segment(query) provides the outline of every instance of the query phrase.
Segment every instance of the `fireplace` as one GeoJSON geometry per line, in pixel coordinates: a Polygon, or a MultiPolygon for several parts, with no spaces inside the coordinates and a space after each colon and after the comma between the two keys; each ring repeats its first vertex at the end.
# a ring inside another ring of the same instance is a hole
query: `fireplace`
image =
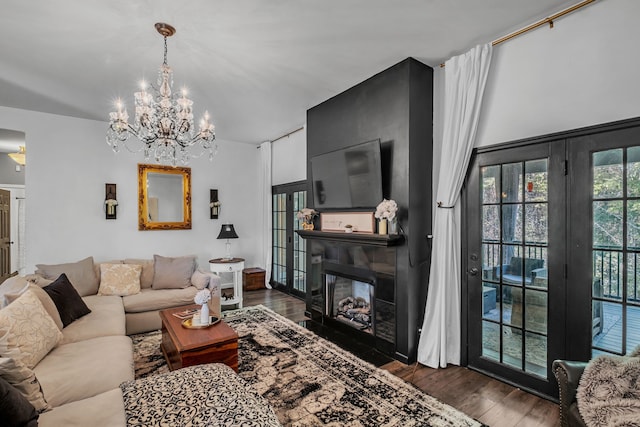
{"type": "Polygon", "coordinates": [[[375,284],[369,283],[335,274],[325,273],[326,283],[325,289],[326,313],[328,317],[336,320],[365,333],[374,335],[373,311],[372,307],[375,302],[375,284]]]}
{"type": "Polygon", "coordinates": [[[341,331],[392,357],[396,357],[396,248],[394,244],[403,242],[401,237],[381,237],[376,235],[362,236],[350,236],[351,240],[347,241],[343,239],[334,240],[326,239],[330,233],[311,231],[298,231],[309,240],[308,250],[310,263],[308,270],[307,295],[307,314],[324,325],[341,331]]]}

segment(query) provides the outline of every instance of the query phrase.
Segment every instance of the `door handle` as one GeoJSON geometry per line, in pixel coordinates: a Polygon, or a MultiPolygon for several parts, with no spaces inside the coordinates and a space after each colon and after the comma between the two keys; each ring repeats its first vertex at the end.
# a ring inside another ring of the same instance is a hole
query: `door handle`
{"type": "Polygon", "coordinates": [[[468,270],[469,275],[474,276],[476,276],[478,274],[479,270],[475,267],[472,268],[468,270]]]}

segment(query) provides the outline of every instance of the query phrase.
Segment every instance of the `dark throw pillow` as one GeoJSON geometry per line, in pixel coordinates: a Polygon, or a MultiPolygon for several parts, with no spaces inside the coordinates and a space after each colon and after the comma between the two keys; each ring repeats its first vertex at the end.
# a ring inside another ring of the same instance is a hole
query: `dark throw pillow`
{"type": "Polygon", "coordinates": [[[64,328],[81,317],[91,312],[65,274],[63,273],[53,282],[43,288],[53,301],[57,308],[64,328]]]}
{"type": "Polygon", "coordinates": [[[18,390],[0,376],[0,418],[2,425],[11,427],[16,426],[34,427],[38,425],[37,420],[39,416],[34,407],[18,390]]]}

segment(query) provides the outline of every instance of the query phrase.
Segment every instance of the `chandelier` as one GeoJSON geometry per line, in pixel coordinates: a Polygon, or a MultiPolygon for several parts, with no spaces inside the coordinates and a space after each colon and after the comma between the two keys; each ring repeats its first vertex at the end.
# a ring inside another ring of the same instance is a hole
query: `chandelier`
{"type": "Polygon", "coordinates": [[[173,73],[167,62],[167,38],[175,34],[175,28],[165,23],[155,23],[155,29],[164,37],[164,60],[159,69],[157,86],[151,85],[149,91],[146,82],[142,82],[140,91],[134,93],[135,107],[135,118],[133,124],[129,124],[129,117],[124,103],[120,100],[116,100],[117,111],[111,113],[106,140],[115,152],[119,152],[122,145],[132,152],[144,151],[145,161],[153,158],[159,163],[168,163],[175,167],[178,163],[185,165],[193,158],[197,158],[208,151],[210,161],[217,152],[217,144],[212,143],[215,139],[214,125],[209,122],[209,116],[206,110],[199,125],[199,132],[195,132],[192,109],[193,101],[188,98],[185,89],[179,95],[173,92],[173,73]],[[127,142],[131,134],[142,143],[137,149],[132,149],[127,142]],[[195,152],[189,151],[193,147],[197,148],[195,152]]]}
{"type": "Polygon", "coordinates": [[[18,152],[10,153],[8,155],[13,161],[22,166],[26,166],[26,150],[25,146],[19,146],[19,150],[18,152]]]}

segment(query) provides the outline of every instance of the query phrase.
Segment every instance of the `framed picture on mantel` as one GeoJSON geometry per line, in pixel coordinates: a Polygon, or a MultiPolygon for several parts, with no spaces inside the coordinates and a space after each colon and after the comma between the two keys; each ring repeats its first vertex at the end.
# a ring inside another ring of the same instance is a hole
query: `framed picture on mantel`
{"type": "Polygon", "coordinates": [[[334,232],[345,232],[345,225],[351,225],[353,232],[364,233],[375,233],[375,220],[373,212],[324,212],[320,214],[320,227],[321,231],[334,232]]]}

